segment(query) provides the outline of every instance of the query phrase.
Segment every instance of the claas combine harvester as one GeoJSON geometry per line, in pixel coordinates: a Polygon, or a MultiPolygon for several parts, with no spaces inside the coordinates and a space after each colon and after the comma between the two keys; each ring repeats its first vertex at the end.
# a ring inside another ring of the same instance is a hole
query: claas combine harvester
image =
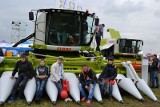
{"type": "MultiPolygon", "coordinates": [[[[32,63],[34,67],[38,65],[41,58],[45,58],[47,66],[51,66],[52,63],[56,62],[58,56],[63,56],[65,60],[64,63],[64,68],[65,72],[70,72],[77,73],[81,72],[82,66],[85,64],[89,65],[96,73],[100,73],[105,65],[107,64],[107,60],[103,60],[111,54],[115,57],[115,63],[118,68],[118,72],[125,74],[125,68],[121,66],[121,61],[128,60],[132,60],[134,67],[139,66],[135,69],[141,69],[140,64],[141,66],[141,56],[137,54],[143,44],[142,40],[128,39],[124,39],[117,37],[118,33],[112,29],[108,29],[108,30],[113,38],[107,42],[107,40],[105,39],[101,41],[101,52],[95,52],[95,48],[90,46],[92,42],[95,35],[94,31],[97,25],[99,25],[99,20],[95,13],[90,14],[89,12],[61,9],[40,9],[35,12],[33,11],[29,12],[29,19],[35,23],[35,28],[34,33],[21,40],[12,46],[15,47],[33,37],[34,41],[31,47],[35,50],[28,53],[28,58],[32,63]]],[[[13,70],[15,64],[19,58],[18,56],[9,57],[5,55],[5,60],[0,63],[0,72],[9,71],[13,70]]]]}

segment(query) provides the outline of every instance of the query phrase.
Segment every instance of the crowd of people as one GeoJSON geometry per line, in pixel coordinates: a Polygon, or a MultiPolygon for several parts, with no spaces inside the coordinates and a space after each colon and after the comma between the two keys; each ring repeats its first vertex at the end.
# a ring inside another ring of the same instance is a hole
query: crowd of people
{"type": "MultiPolygon", "coordinates": [[[[52,82],[54,83],[58,90],[58,94],[61,98],[61,94],[63,86],[63,81],[67,79],[64,78],[64,73],[62,61],[63,63],[64,59],[62,56],[60,56],[58,57],[57,62],[56,62],[52,64],[50,70],[49,67],[45,65],[45,60],[43,59],[40,60],[40,64],[34,69],[33,68],[32,63],[28,60],[26,55],[25,54],[21,54],[20,59],[16,64],[12,74],[10,78],[13,79],[15,78],[15,75],[18,71],[18,78],[17,78],[12,90],[9,98],[8,103],[12,103],[15,101],[17,89],[19,88],[18,95],[18,100],[22,100],[24,89],[28,80],[35,78],[36,82],[36,86],[35,101],[36,103],[40,103],[42,98],[43,94],[48,78],[50,77],[52,82]]],[[[86,103],[89,104],[93,101],[92,100],[94,89],[97,82],[100,86],[100,90],[103,98],[106,95],[105,90],[108,84],[109,86],[109,95],[108,95],[110,100],[113,101],[112,96],[112,85],[114,84],[113,81],[116,78],[117,74],[117,70],[115,64],[114,66],[114,61],[113,57],[109,57],[111,58],[108,58],[108,63],[104,68],[102,72],[99,77],[96,77],[96,76],[93,70],[87,65],[83,65],[82,70],[82,71],[79,75],[79,79],[80,83],[79,84],[79,88],[81,95],[81,100],[82,102],[86,100],[86,103]]],[[[67,103],[67,101],[72,101],[72,99],[68,96],[64,99],[67,103]]]]}

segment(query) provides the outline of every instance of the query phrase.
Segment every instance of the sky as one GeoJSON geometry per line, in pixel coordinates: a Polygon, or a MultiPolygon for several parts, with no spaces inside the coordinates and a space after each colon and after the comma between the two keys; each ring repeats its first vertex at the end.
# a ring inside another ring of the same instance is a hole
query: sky
{"type": "MultiPolygon", "coordinates": [[[[159,40],[160,34],[160,0],[79,0],[79,2],[83,7],[84,10],[89,8],[89,12],[94,13],[100,18],[100,23],[104,23],[105,25],[105,31],[109,28],[113,28],[121,33],[121,37],[126,38],[136,39],[140,39],[144,41],[143,51],[146,53],[150,52],[160,54],[160,38],[159,40]]],[[[1,0],[0,7],[0,40],[5,40],[9,42],[11,42],[11,36],[13,32],[12,27],[12,21],[19,21],[23,23],[21,24],[27,25],[26,28],[26,35],[27,35],[31,34],[34,30],[34,23],[30,21],[29,22],[28,14],[31,10],[35,9],[46,8],[53,8],[57,5],[55,5],[55,0],[1,0]]],[[[110,36],[106,31],[104,34],[106,38],[110,38],[110,36]]],[[[58,4],[60,0],[56,0],[58,4]]],[[[76,1],[78,0],[73,0],[76,1]]]]}

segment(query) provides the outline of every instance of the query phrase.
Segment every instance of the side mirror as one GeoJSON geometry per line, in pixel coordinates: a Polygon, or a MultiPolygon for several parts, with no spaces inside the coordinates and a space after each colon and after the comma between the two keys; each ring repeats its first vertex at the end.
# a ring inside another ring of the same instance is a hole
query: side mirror
{"type": "Polygon", "coordinates": [[[34,20],[34,13],[33,12],[29,12],[29,20],[32,20],[30,21],[34,20]]]}
{"type": "Polygon", "coordinates": [[[95,25],[98,26],[99,24],[99,18],[95,18],[95,25]]]}
{"type": "Polygon", "coordinates": [[[143,40],[142,42],[142,47],[143,45],[143,40]]]}

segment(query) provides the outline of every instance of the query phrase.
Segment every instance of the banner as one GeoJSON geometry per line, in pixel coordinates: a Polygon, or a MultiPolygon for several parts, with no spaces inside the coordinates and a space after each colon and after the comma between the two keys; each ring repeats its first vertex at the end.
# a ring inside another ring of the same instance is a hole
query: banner
{"type": "Polygon", "coordinates": [[[56,0],[56,7],[62,9],[76,10],[82,11],[83,9],[82,2],[81,4],[80,0],[56,0]]]}

